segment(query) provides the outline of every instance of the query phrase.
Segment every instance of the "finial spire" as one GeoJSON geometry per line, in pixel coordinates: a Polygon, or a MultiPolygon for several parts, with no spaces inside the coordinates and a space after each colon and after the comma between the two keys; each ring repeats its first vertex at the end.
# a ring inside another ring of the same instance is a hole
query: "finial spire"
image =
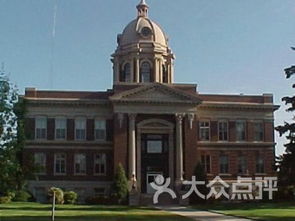
{"type": "Polygon", "coordinates": [[[138,17],[148,17],[148,11],[149,7],[146,2],[145,0],[141,0],[139,4],[137,6],[138,13],[138,17]]]}

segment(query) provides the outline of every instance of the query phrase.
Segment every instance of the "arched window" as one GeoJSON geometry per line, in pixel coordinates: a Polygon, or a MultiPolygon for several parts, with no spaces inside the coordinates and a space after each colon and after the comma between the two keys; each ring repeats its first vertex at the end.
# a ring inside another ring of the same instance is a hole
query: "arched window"
{"type": "Polygon", "coordinates": [[[120,81],[123,82],[130,82],[131,80],[131,67],[130,63],[126,63],[123,68],[122,72],[121,73],[121,77],[120,81]]]}
{"type": "Polygon", "coordinates": [[[151,82],[151,65],[147,62],[143,62],[141,65],[140,71],[141,81],[142,83],[151,82]]]}
{"type": "Polygon", "coordinates": [[[163,65],[162,68],[162,74],[163,80],[162,78],[163,83],[168,83],[168,72],[165,65],[163,65]]]}

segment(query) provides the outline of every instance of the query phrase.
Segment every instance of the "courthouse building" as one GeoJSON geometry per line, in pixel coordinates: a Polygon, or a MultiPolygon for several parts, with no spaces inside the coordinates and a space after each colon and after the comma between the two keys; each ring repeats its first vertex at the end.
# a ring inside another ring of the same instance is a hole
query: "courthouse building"
{"type": "Polygon", "coordinates": [[[168,38],[162,28],[148,17],[148,5],[142,0],[137,7],[138,14],[135,20],[131,21],[117,38],[117,48],[112,55],[113,69],[113,88],[106,91],[49,91],[27,88],[24,97],[27,103],[26,126],[27,139],[24,152],[25,160],[34,155],[35,163],[42,167],[36,179],[29,181],[29,187],[38,201],[45,201],[48,187],[54,186],[78,192],[81,200],[93,195],[106,195],[110,192],[116,167],[121,163],[124,167],[129,180],[135,187],[135,191],[140,200],[154,192],[149,183],[159,174],[172,179],[171,188],[177,190],[184,180],[190,180],[198,161],[203,163],[209,180],[217,175],[226,180],[236,179],[239,175],[248,177],[273,175],[274,171],[274,111],[278,108],[273,103],[273,96],[269,94],[251,96],[243,95],[202,94],[197,88],[197,84],[182,84],[174,83],[174,55],[168,45],[168,38]]]}

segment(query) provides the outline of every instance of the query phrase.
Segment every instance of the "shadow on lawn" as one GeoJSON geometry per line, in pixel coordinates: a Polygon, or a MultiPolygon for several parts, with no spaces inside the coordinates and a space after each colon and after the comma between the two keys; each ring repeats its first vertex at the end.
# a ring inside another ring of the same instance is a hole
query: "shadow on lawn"
{"type": "MultiPolygon", "coordinates": [[[[113,215],[88,215],[82,216],[62,217],[58,217],[58,216],[54,219],[57,221],[187,221],[187,219],[180,217],[168,215],[138,215],[132,214],[124,216],[119,216],[115,214],[113,215]]],[[[11,216],[7,217],[3,216],[5,217],[0,217],[0,221],[51,221],[50,217],[40,216],[36,217],[32,216],[11,216]]]]}
{"type": "MultiPolygon", "coordinates": [[[[67,207],[61,205],[57,205],[56,208],[57,211],[95,211],[114,212],[118,212],[136,210],[134,211],[138,210],[143,209],[147,211],[152,211],[156,209],[151,208],[143,207],[145,208],[135,207],[121,207],[113,206],[115,207],[109,206],[91,206],[81,205],[81,207],[77,207],[77,205],[73,205],[73,207],[72,207],[69,205],[65,206],[67,207]]],[[[0,210],[33,210],[44,211],[51,211],[51,206],[42,207],[32,206],[10,206],[8,207],[4,206],[0,206],[0,210]]],[[[1,218],[0,221],[2,221],[1,218]]]]}
{"type": "Polygon", "coordinates": [[[246,202],[248,203],[242,202],[244,203],[234,203],[214,204],[205,204],[192,206],[197,209],[214,210],[225,210],[223,211],[230,210],[244,210],[263,209],[291,209],[295,208],[295,202],[273,202],[269,203],[251,202],[246,202]]]}

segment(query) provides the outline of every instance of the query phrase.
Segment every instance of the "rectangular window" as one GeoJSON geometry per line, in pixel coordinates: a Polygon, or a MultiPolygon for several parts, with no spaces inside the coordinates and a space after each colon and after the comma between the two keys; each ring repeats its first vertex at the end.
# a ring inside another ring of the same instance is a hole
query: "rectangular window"
{"type": "Polygon", "coordinates": [[[211,159],[210,155],[202,155],[201,157],[201,161],[202,165],[205,170],[206,173],[211,173],[211,159]]]}
{"type": "Polygon", "coordinates": [[[219,161],[220,167],[220,173],[225,174],[229,173],[228,172],[228,166],[229,168],[228,163],[228,156],[224,155],[220,156],[220,163],[219,161]]]}
{"type": "Polygon", "coordinates": [[[102,140],[102,141],[106,140],[106,121],[104,120],[95,120],[95,139],[98,140],[102,140]]]}
{"type": "Polygon", "coordinates": [[[75,136],[76,140],[85,140],[86,138],[86,119],[76,119],[75,122],[75,136]]]}
{"type": "Polygon", "coordinates": [[[65,140],[66,138],[66,131],[67,123],[66,119],[62,118],[56,118],[55,121],[55,138],[59,140],[65,140]]]}
{"type": "Polygon", "coordinates": [[[219,141],[227,141],[228,139],[228,122],[226,121],[219,121],[218,123],[218,127],[219,141]]]}
{"type": "Polygon", "coordinates": [[[246,174],[247,172],[247,160],[245,156],[239,156],[238,159],[238,173],[241,174],[246,174]]]}
{"type": "Polygon", "coordinates": [[[246,122],[244,121],[237,121],[236,124],[236,140],[239,141],[245,141],[246,139],[246,122]]]}
{"type": "Polygon", "coordinates": [[[264,129],[263,122],[255,122],[254,125],[254,141],[263,141],[264,139],[264,129]]]}
{"type": "Polygon", "coordinates": [[[35,153],[34,156],[34,163],[37,168],[37,174],[46,174],[46,154],[44,153],[35,153]]]}
{"type": "Polygon", "coordinates": [[[257,156],[256,161],[256,173],[264,173],[264,161],[262,157],[261,156],[257,156]]]}
{"type": "Polygon", "coordinates": [[[101,154],[97,154],[95,155],[94,164],[94,168],[95,172],[94,170],[95,175],[105,175],[106,173],[106,154],[102,153],[101,154]]]}
{"type": "Polygon", "coordinates": [[[86,174],[86,154],[75,154],[75,174],[86,174]]]}
{"type": "Polygon", "coordinates": [[[163,144],[161,140],[148,140],[147,143],[147,153],[162,153],[163,151],[163,144]]]}
{"type": "Polygon", "coordinates": [[[57,153],[59,154],[55,154],[55,174],[59,175],[63,175],[66,174],[66,154],[62,153],[57,153]]]}
{"type": "Polygon", "coordinates": [[[209,141],[210,139],[210,121],[202,121],[199,124],[199,128],[200,132],[199,133],[201,142],[202,141],[209,141]]]}
{"type": "Polygon", "coordinates": [[[45,117],[39,117],[37,118],[36,119],[36,126],[35,135],[36,139],[46,139],[47,137],[47,118],[45,117]]]}

